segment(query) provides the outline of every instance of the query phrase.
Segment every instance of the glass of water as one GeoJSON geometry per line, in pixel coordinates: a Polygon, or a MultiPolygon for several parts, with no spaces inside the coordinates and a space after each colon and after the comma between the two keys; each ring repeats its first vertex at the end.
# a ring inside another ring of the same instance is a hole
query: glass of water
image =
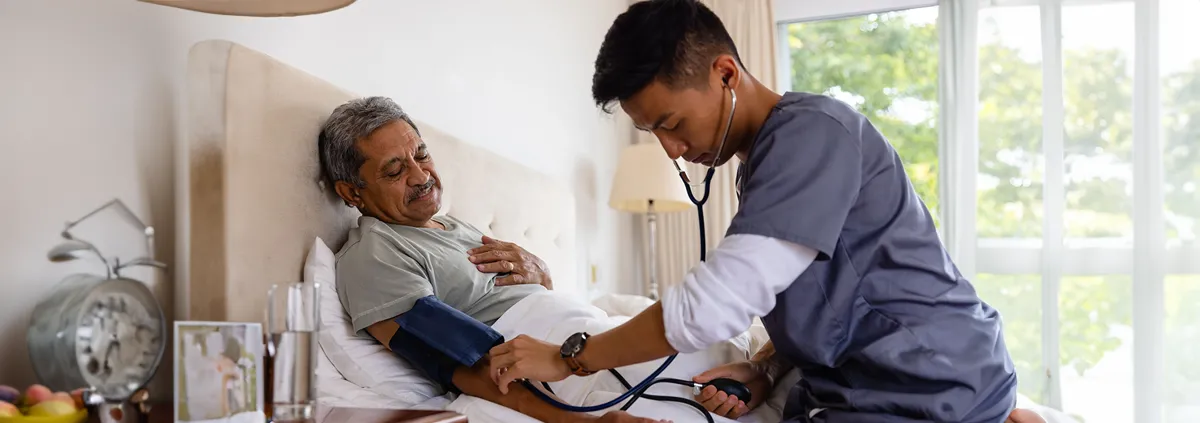
{"type": "Polygon", "coordinates": [[[285,283],[273,285],[268,294],[267,351],[270,358],[271,384],[270,400],[271,420],[276,421],[294,421],[309,420],[313,418],[317,395],[315,383],[317,344],[317,333],[319,326],[318,283],[285,283]]]}

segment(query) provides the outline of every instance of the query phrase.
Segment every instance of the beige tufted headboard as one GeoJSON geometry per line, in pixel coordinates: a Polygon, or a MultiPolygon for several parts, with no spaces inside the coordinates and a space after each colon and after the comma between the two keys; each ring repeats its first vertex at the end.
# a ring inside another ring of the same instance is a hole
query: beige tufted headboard
{"type": "MultiPolygon", "coordinates": [[[[335,107],[357,96],[249,48],[225,41],[206,41],[194,45],[189,54],[188,171],[185,244],[188,270],[177,292],[184,313],[177,313],[179,319],[262,322],[267,290],[272,283],[300,281],[304,257],[315,236],[322,237],[333,251],[338,252],[358,214],[338,200],[320,181],[316,139],[319,126],[335,107]]],[[[444,188],[442,213],[462,218],[498,239],[516,242],[543,259],[551,269],[557,290],[568,291],[584,300],[582,281],[576,280],[575,231],[575,201],[564,185],[548,176],[457,139],[423,123],[414,117],[435,160],[444,188]],[[532,196],[523,202],[506,201],[504,187],[520,187],[532,196]]],[[[404,98],[393,98],[403,106],[404,98]]]]}

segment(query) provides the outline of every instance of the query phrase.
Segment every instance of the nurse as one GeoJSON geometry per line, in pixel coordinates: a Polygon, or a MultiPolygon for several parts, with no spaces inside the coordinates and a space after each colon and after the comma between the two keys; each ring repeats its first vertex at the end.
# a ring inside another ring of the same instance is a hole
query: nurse
{"type": "Polygon", "coordinates": [[[752,388],[752,404],[709,389],[696,398],[715,413],[737,418],[762,403],[782,372],[798,367],[804,379],[790,390],[783,418],[796,422],[966,422],[1043,421],[1034,413],[1015,409],[1017,378],[1003,338],[1000,314],[979,298],[970,282],[961,275],[940,242],[931,215],[913,189],[894,147],[864,116],[839,101],[824,96],[801,93],[776,94],[745,71],[730,36],[714,13],[695,0],[653,0],[635,3],[612,24],[596,58],[592,89],[595,102],[607,110],[617,103],[639,129],[655,134],[669,158],[720,167],[737,155],[739,208],[723,240],[658,302],[616,329],[596,334],[578,333],[559,346],[522,336],[492,349],[491,371],[502,392],[516,379],[552,381],[695,351],[737,335],[750,326],[752,318],[761,316],[771,340],[752,360],[726,365],[697,376],[696,381],[729,376],[752,388]]]}

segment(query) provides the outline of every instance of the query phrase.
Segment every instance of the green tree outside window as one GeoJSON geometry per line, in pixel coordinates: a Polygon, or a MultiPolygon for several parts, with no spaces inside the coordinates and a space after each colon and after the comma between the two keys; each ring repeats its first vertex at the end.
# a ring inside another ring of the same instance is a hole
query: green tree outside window
{"type": "MultiPolygon", "coordinates": [[[[943,199],[938,198],[938,35],[934,8],[787,25],[787,41],[790,53],[792,90],[827,94],[847,102],[866,115],[897,149],[916,191],[935,217],[943,199]]],[[[980,238],[1042,238],[1042,72],[1040,60],[1001,43],[981,43],[979,50],[979,178],[977,226],[980,238]]],[[[1066,154],[1088,155],[1101,150],[1129,160],[1132,149],[1132,91],[1125,64],[1133,58],[1118,50],[1067,50],[1063,52],[1066,73],[1080,77],[1064,80],[1064,100],[1069,119],[1065,124],[1066,154]]],[[[1169,238],[1179,237],[1178,228],[1193,228],[1200,213],[1200,198],[1194,186],[1200,182],[1200,63],[1196,61],[1190,69],[1166,76],[1162,88],[1165,174],[1168,224],[1182,222],[1168,229],[1169,238]]],[[[1060,293],[1061,365],[1083,374],[1122,342],[1111,335],[1111,326],[1131,326],[1130,276],[1064,277],[1060,293]]],[[[1041,283],[1039,275],[979,275],[973,282],[983,298],[999,310],[1005,318],[1006,340],[1021,379],[1021,393],[1042,402],[1044,372],[1041,360],[1041,283]]],[[[1066,207],[1071,214],[1068,237],[1098,237],[1127,235],[1131,228],[1130,197],[1122,180],[1078,179],[1067,187],[1066,207]]],[[[1200,345],[1198,330],[1181,330],[1181,325],[1200,325],[1200,319],[1178,308],[1168,316],[1168,336],[1184,336],[1167,340],[1200,345]]],[[[1168,283],[1166,296],[1172,304],[1200,304],[1200,290],[1191,284],[1168,283]]],[[[1181,358],[1167,360],[1179,364],[1183,375],[1200,375],[1200,361],[1181,358]]],[[[1167,354],[1183,354],[1183,349],[1170,349],[1167,354]]],[[[1172,387],[1180,377],[1167,382],[1172,387]]]]}

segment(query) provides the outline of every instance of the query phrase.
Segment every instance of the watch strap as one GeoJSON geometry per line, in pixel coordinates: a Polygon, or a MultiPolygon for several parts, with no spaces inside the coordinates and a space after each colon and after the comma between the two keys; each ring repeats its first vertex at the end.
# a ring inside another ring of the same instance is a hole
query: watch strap
{"type": "Polygon", "coordinates": [[[565,356],[564,359],[568,365],[572,373],[577,376],[587,376],[597,373],[587,369],[579,362],[575,356],[565,356]]]}

